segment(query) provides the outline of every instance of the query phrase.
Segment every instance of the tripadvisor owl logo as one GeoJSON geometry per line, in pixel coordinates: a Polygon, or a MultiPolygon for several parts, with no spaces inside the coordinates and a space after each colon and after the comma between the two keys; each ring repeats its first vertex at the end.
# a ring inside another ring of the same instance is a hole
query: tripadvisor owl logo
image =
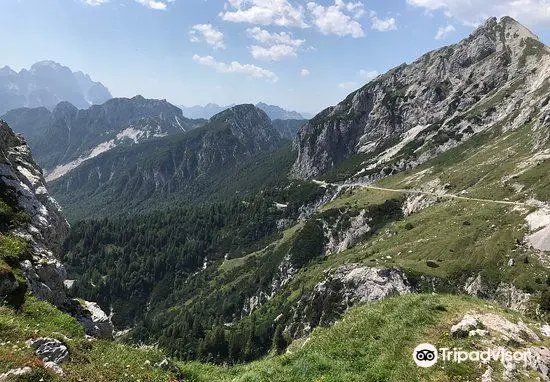
{"type": "Polygon", "coordinates": [[[427,368],[432,366],[437,363],[438,355],[438,350],[433,344],[424,343],[419,345],[414,349],[412,354],[414,362],[420,367],[427,368]]]}

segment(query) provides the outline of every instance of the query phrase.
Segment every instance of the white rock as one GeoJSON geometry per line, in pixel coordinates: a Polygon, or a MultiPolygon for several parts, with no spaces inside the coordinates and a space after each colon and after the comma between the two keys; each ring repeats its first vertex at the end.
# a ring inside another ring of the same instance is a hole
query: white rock
{"type": "Polygon", "coordinates": [[[491,366],[489,365],[488,364],[487,369],[482,376],[482,382],[492,382],[493,378],[493,370],[491,366]]]}
{"type": "Polygon", "coordinates": [[[13,377],[23,376],[31,373],[32,369],[29,367],[22,367],[24,368],[12,369],[10,370],[5,373],[0,374],[0,382],[6,382],[10,381],[14,379],[13,377]]]}
{"type": "Polygon", "coordinates": [[[473,331],[481,326],[480,323],[474,316],[467,314],[462,319],[460,322],[452,326],[450,332],[451,336],[456,338],[467,337],[471,331],[473,331]]]}

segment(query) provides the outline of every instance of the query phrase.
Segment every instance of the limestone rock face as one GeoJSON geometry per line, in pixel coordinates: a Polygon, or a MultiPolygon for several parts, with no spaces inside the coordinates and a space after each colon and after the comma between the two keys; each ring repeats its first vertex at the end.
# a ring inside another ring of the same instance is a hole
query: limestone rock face
{"type": "Polygon", "coordinates": [[[113,337],[114,328],[112,323],[110,317],[106,315],[104,311],[100,308],[98,304],[93,302],[84,301],[80,303],[82,308],[76,316],[78,320],[84,327],[87,334],[100,339],[112,339],[113,337]]]}
{"type": "Polygon", "coordinates": [[[36,339],[32,339],[28,341],[28,345],[35,350],[35,354],[44,362],[53,362],[57,364],[61,364],[69,359],[69,352],[67,348],[61,341],[51,338],[38,338],[36,339]]]}
{"type": "Polygon", "coordinates": [[[23,138],[14,134],[7,124],[0,120],[0,183],[7,187],[12,188],[17,196],[19,207],[30,215],[30,224],[19,229],[17,233],[29,239],[32,244],[37,256],[48,258],[52,258],[67,235],[69,227],[59,205],[48,193],[42,171],[35,162],[29,148],[23,138]]]}
{"type": "MultiPolygon", "coordinates": [[[[26,239],[30,245],[30,259],[23,261],[20,265],[26,280],[28,290],[40,299],[48,301],[59,308],[75,315],[84,324],[87,334],[105,338],[112,338],[113,325],[97,304],[84,302],[84,306],[67,296],[64,283],[68,274],[58,259],[60,247],[67,235],[69,226],[58,204],[48,193],[42,171],[33,158],[29,148],[23,138],[14,134],[7,124],[0,120],[0,187],[10,189],[16,197],[17,208],[29,216],[29,222],[13,229],[13,233],[26,239]]],[[[21,286],[11,275],[0,275],[0,297],[14,292],[21,286]]]]}
{"type": "Polygon", "coordinates": [[[294,176],[301,178],[312,178],[336,166],[357,153],[363,155],[363,160],[355,175],[375,179],[393,172],[413,167],[455,146],[473,135],[498,123],[506,131],[530,122],[541,124],[547,123],[550,109],[545,97],[550,75],[550,49],[540,42],[531,32],[510,17],[499,20],[492,18],[461,42],[429,53],[410,64],[404,64],[375,79],[350,95],[340,103],[321,112],[302,127],[296,140],[298,156],[293,168],[294,176]]]}
{"type": "Polygon", "coordinates": [[[395,295],[410,293],[412,288],[404,272],[394,268],[373,268],[361,266],[357,264],[349,264],[340,267],[333,272],[326,275],[324,280],[316,285],[311,293],[304,295],[295,307],[292,320],[286,329],[294,338],[302,337],[310,333],[313,328],[332,324],[349,308],[357,303],[364,303],[378,300],[395,295]]]}

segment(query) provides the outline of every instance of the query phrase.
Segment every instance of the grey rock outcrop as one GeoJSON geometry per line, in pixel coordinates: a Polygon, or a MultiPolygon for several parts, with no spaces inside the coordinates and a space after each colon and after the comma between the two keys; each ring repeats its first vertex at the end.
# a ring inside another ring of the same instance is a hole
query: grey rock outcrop
{"type": "Polygon", "coordinates": [[[538,121],[549,109],[543,89],[548,86],[550,62],[550,50],[527,29],[508,16],[498,21],[493,17],[461,42],[429,53],[408,65],[404,64],[377,78],[351,94],[342,102],[319,113],[302,128],[296,141],[298,156],[293,168],[294,175],[300,178],[312,178],[338,165],[353,155],[362,154],[362,165],[355,170],[357,176],[377,179],[388,174],[415,166],[453,147],[477,133],[499,123],[503,130],[511,129],[531,121],[538,121]]]}
{"type": "Polygon", "coordinates": [[[404,294],[412,292],[412,288],[404,272],[395,268],[377,268],[365,267],[358,264],[349,264],[340,267],[334,271],[326,274],[325,279],[314,287],[313,291],[304,295],[293,309],[293,316],[285,330],[294,338],[306,336],[316,327],[329,325],[336,321],[348,309],[355,304],[376,301],[395,295],[404,294]]]}
{"type": "Polygon", "coordinates": [[[372,219],[368,214],[366,210],[361,210],[358,215],[350,218],[346,230],[338,230],[339,222],[331,226],[327,226],[326,228],[329,232],[329,239],[325,249],[328,254],[336,254],[354,246],[364,235],[371,231],[369,223],[372,219]]]}
{"type": "Polygon", "coordinates": [[[57,202],[49,195],[42,172],[35,162],[29,148],[23,138],[16,136],[4,122],[0,121],[0,182],[13,190],[17,196],[19,207],[30,215],[30,223],[16,232],[30,240],[38,256],[52,259],[54,251],[58,250],[68,231],[68,225],[57,202]]]}
{"type": "Polygon", "coordinates": [[[114,328],[110,318],[99,306],[97,303],[85,301],[80,302],[82,309],[79,309],[78,313],[75,315],[77,319],[84,327],[87,334],[100,339],[112,339],[114,334],[114,328]]]}
{"type": "Polygon", "coordinates": [[[52,362],[56,364],[61,364],[69,359],[69,353],[68,349],[61,341],[51,338],[38,338],[36,339],[32,339],[27,342],[29,346],[35,350],[35,354],[44,362],[52,362]]]}
{"type": "Polygon", "coordinates": [[[479,275],[468,278],[463,288],[464,291],[469,295],[488,300],[493,301],[501,305],[514,310],[522,312],[526,312],[531,306],[532,295],[529,293],[522,291],[512,284],[504,282],[499,283],[496,288],[490,286],[484,281],[480,273],[479,275]]]}
{"type": "MultiPolygon", "coordinates": [[[[459,322],[451,327],[450,336],[457,338],[469,336],[483,332],[481,341],[482,347],[490,351],[495,356],[510,355],[499,358],[502,363],[502,379],[507,380],[519,380],[525,378],[529,380],[534,380],[534,371],[541,380],[550,380],[550,349],[540,345],[541,339],[537,333],[522,321],[514,322],[498,313],[468,313],[459,322]],[[514,358],[510,352],[516,352],[522,357],[514,358]],[[516,344],[512,349],[510,343],[516,344]]],[[[490,382],[494,379],[496,371],[488,365],[486,371],[482,377],[482,381],[490,382]]]]}
{"type": "MultiPolygon", "coordinates": [[[[99,329],[84,326],[90,335],[101,334],[103,338],[112,338],[112,324],[97,305],[86,302],[83,308],[77,300],[72,300],[67,296],[64,282],[67,275],[65,268],[58,260],[60,247],[68,232],[69,226],[58,204],[48,193],[42,171],[36,164],[24,139],[16,135],[4,122],[0,120],[0,185],[12,191],[16,198],[16,208],[26,213],[29,218],[28,222],[12,229],[13,233],[29,241],[30,257],[20,263],[20,267],[25,277],[28,290],[40,299],[48,301],[59,308],[95,324],[99,329]]],[[[11,293],[21,287],[12,275],[0,275],[0,296],[11,293]]]]}
{"type": "Polygon", "coordinates": [[[21,367],[23,368],[12,369],[4,373],[0,374],[0,382],[8,382],[18,378],[18,377],[27,375],[31,373],[32,371],[33,370],[29,367],[21,367]]]}
{"type": "Polygon", "coordinates": [[[450,333],[452,337],[459,338],[468,337],[470,332],[480,327],[479,321],[474,317],[470,315],[465,315],[462,320],[458,323],[452,326],[450,333]]]}

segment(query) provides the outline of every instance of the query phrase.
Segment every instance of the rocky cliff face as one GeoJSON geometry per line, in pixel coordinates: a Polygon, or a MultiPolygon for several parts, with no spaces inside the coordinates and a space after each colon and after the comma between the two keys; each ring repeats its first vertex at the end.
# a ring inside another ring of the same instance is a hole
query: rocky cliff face
{"type": "Polygon", "coordinates": [[[548,119],[549,110],[547,92],[549,86],[550,50],[529,31],[511,18],[506,17],[498,21],[493,17],[462,42],[428,53],[409,65],[402,65],[377,78],[352,94],[339,104],[323,111],[302,128],[296,141],[298,156],[293,168],[294,175],[301,178],[311,178],[339,165],[352,156],[359,155],[357,164],[347,176],[375,175],[385,168],[385,174],[411,167],[455,146],[475,134],[496,124],[503,129],[511,129],[530,122],[541,123],[548,119]]]}
{"type": "Polygon", "coordinates": [[[312,291],[304,295],[293,308],[292,317],[285,330],[294,338],[299,338],[308,335],[316,326],[326,326],[332,324],[344,314],[348,308],[358,303],[365,303],[375,301],[396,295],[411,293],[413,289],[403,270],[391,268],[377,268],[363,267],[356,263],[342,266],[331,272],[327,272],[324,280],[316,285],[312,291]]]}
{"type": "MultiPolygon", "coordinates": [[[[7,234],[18,236],[28,242],[28,252],[29,256],[18,265],[25,277],[28,290],[41,299],[46,300],[58,307],[75,315],[83,324],[87,324],[86,331],[91,334],[99,334],[109,338],[112,334],[112,324],[101,315],[67,296],[64,283],[66,278],[66,270],[58,260],[60,247],[68,232],[69,226],[57,202],[51,197],[46,188],[46,183],[41,170],[34,161],[29,148],[22,137],[15,135],[5,122],[0,121],[0,188],[11,195],[15,196],[12,208],[24,213],[27,219],[16,225],[12,225],[9,232],[0,232],[0,236],[7,234]]],[[[0,285],[3,281],[3,272],[0,276],[0,285]]]]}
{"type": "Polygon", "coordinates": [[[15,135],[5,122],[0,121],[0,182],[14,190],[20,207],[30,215],[30,223],[24,227],[19,228],[17,232],[30,240],[40,257],[53,258],[55,253],[64,239],[68,231],[68,224],[65,219],[58,204],[48,193],[41,169],[35,163],[29,148],[21,137],[15,135]]]}

